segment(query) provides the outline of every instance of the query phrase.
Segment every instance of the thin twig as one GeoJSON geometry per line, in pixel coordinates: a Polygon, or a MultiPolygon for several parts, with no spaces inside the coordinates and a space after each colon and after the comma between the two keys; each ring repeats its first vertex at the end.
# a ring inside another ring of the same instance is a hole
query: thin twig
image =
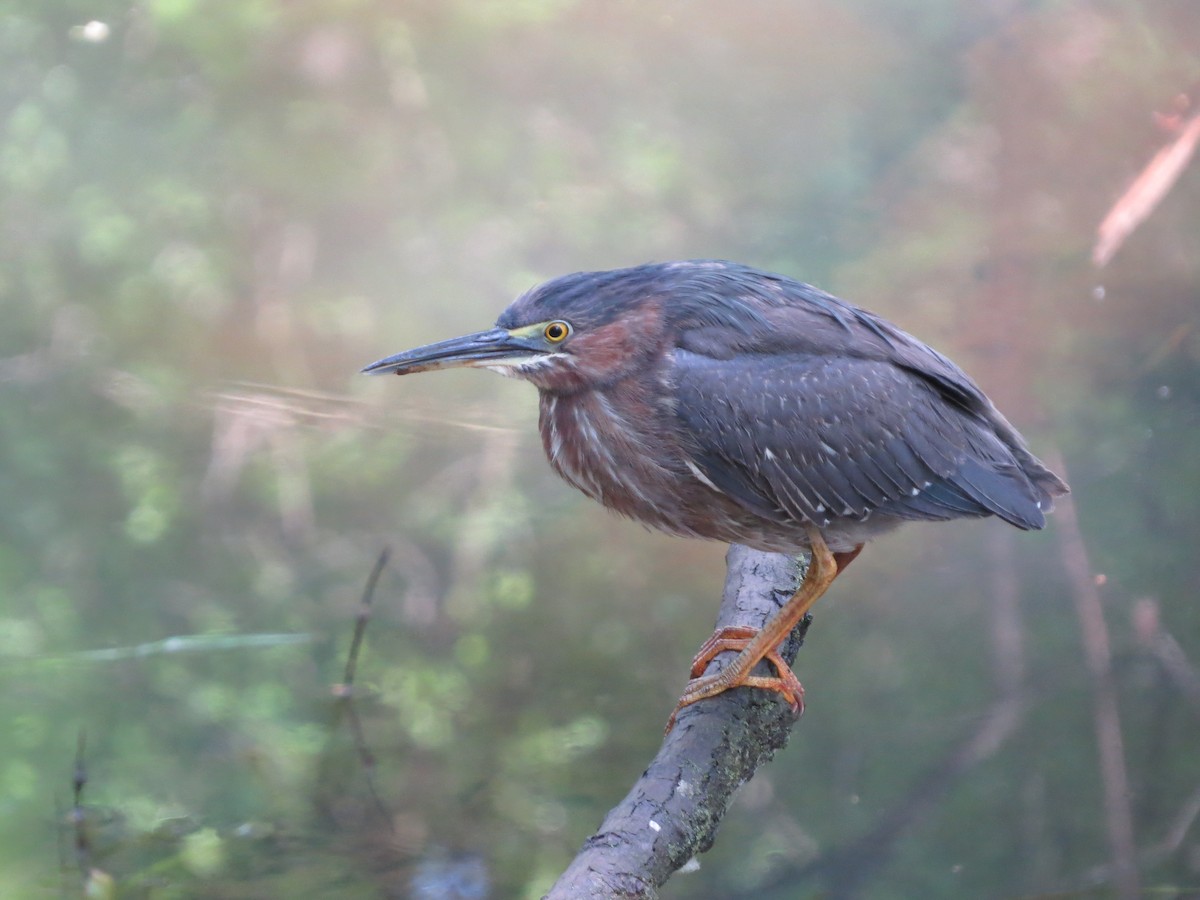
{"type": "Polygon", "coordinates": [[[72,789],[73,801],[71,813],[71,822],[73,827],[76,862],[85,881],[89,872],[91,855],[86,826],[86,816],[82,802],[83,792],[88,780],[85,760],[86,742],[86,733],[81,729],[77,738],[77,750],[72,773],[72,789]]]}
{"type": "Polygon", "coordinates": [[[333,691],[338,707],[337,712],[344,715],[347,720],[356,754],[362,767],[369,794],[380,817],[390,831],[394,829],[394,818],[383,800],[375,779],[375,757],[368,744],[362,722],[356,706],[353,687],[361,648],[373,606],[375,592],[382,573],[390,557],[390,548],[383,548],[367,580],[356,617],[355,628],[348,653],[342,682],[334,686],[333,691]]]}
{"type": "Polygon", "coordinates": [[[358,758],[362,767],[368,791],[377,812],[389,831],[395,832],[394,817],[383,800],[375,778],[375,758],[369,747],[359,714],[353,697],[339,698],[345,705],[345,710],[358,758]]]}
{"type": "Polygon", "coordinates": [[[356,672],[359,655],[367,624],[370,618],[374,595],[379,579],[390,557],[391,548],[383,548],[367,580],[357,614],[355,628],[348,654],[343,679],[340,685],[335,687],[335,694],[339,691],[351,692],[356,672]]]}

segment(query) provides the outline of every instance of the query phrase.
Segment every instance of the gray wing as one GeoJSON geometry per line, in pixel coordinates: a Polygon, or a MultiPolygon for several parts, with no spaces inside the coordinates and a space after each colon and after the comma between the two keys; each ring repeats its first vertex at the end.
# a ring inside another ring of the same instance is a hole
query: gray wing
{"type": "Polygon", "coordinates": [[[727,361],[677,348],[670,367],[678,401],[675,412],[688,436],[686,449],[695,464],[712,483],[750,509],[768,516],[784,515],[822,525],[836,518],[864,519],[876,512],[901,518],[935,520],[996,515],[1025,530],[1044,526],[1043,497],[1023,469],[1017,454],[1029,455],[996,433],[1008,423],[964,406],[958,398],[943,394],[936,382],[885,360],[798,354],[747,354],[727,361]]]}

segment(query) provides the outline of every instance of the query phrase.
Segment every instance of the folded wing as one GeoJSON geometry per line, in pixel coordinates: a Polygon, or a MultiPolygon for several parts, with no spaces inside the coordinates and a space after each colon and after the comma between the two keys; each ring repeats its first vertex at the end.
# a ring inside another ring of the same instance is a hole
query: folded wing
{"type": "Polygon", "coordinates": [[[735,362],[677,349],[669,372],[676,385],[676,414],[682,421],[692,463],[718,488],[755,512],[823,525],[834,519],[865,519],[876,513],[904,519],[940,520],[995,515],[1022,529],[1042,528],[1054,492],[1044,476],[1052,477],[1024,448],[1017,433],[989,406],[973,409],[958,397],[947,397],[937,381],[888,360],[796,354],[741,355],[735,362]]]}

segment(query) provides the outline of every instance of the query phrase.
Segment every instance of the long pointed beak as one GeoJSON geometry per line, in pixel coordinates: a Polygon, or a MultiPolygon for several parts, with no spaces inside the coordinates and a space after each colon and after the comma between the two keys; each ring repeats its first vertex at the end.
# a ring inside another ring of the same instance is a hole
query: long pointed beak
{"type": "Polygon", "coordinates": [[[540,356],[542,352],[531,347],[528,341],[500,328],[492,329],[447,340],[405,351],[379,360],[361,369],[362,373],[377,375],[394,373],[400,375],[433,370],[459,367],[509,366],[540,356]]]}

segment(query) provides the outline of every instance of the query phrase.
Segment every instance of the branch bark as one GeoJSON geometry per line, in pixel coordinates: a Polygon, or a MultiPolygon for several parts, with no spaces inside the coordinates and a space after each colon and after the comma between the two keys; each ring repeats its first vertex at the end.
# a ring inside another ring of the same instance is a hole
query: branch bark
{"type": "MultiPolygon", "coordinates": [[[[774,694],[759,690],[737,689],[683,709],[656,756],[622,802],[612,810],[543,900],[585,900],[589,898],[657,898],[659,886],[697,854],[710,848],[735,790],[787,743],[794,717],[786,704],[774,694]]],[[[727,555],[727,578],[716,626],[748,625],[759,628],[794,594],[805,571],[793,558],[732,545],[727,555]]],[[[782,648],[782,657],[791,665],[809,623],[807,619],[797,627],[782,648]]],[[[711,672],[732,661],[736,653],[720,654],[709,667],[711,672]]]]}

